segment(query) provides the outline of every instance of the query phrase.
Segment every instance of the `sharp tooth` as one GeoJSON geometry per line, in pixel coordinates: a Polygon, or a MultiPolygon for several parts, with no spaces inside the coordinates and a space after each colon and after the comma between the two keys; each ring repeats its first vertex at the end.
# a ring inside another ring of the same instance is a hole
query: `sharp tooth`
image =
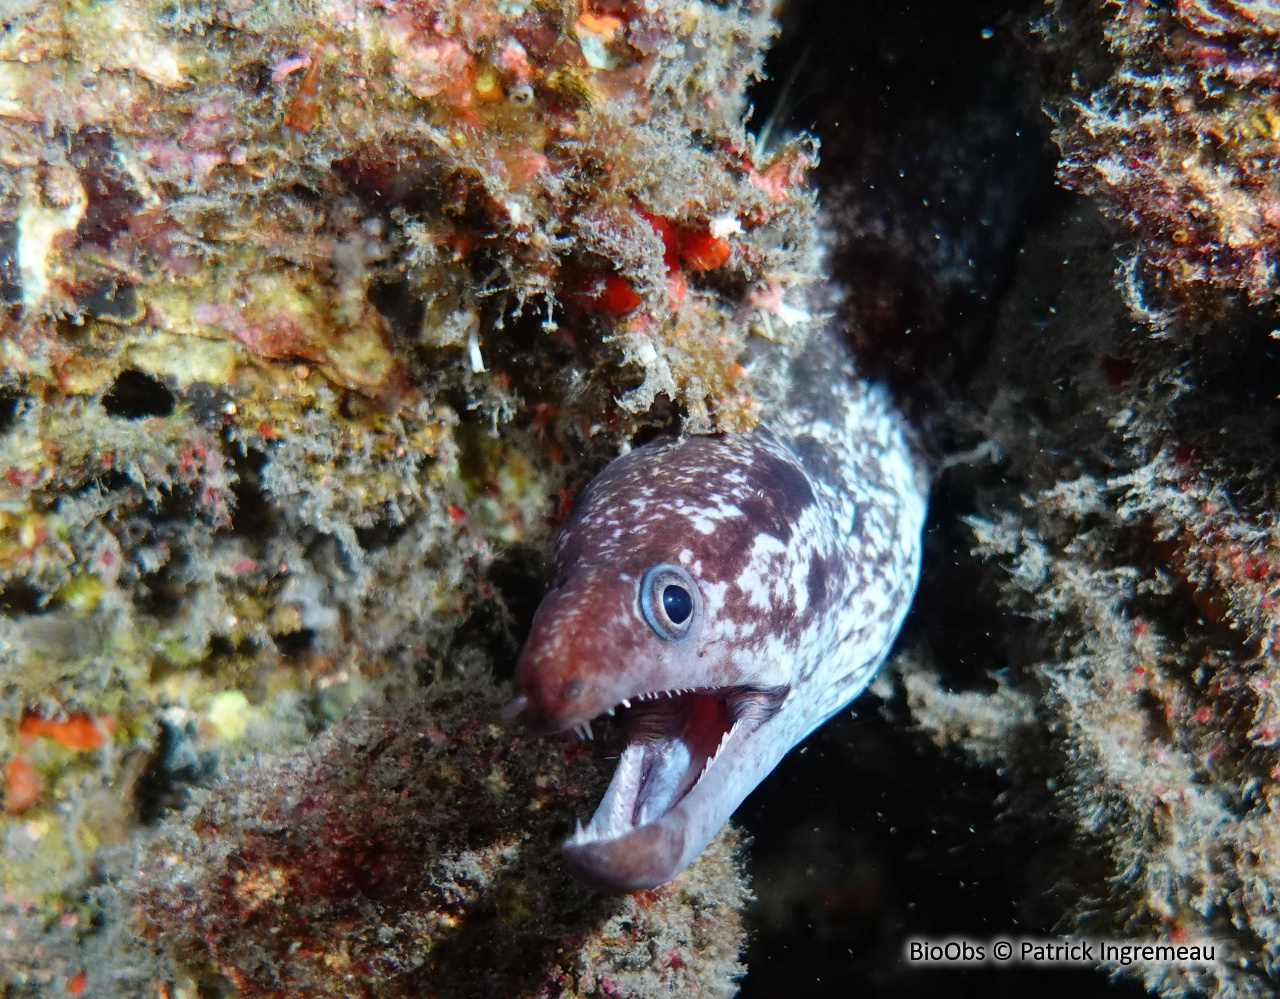
{"type": "Polygon", "coordinates": [[[623,698],[621,703],[624,708],[630,708],[631,704],[629,699],[623,698]]]}
{"type": "Polygon", "coordinates": [[[588,740],[593,740],[593,734],[590,721],[584,724],[585,735],[588,740]]]}
{"type": "Polygon", "coordinates": [[[615,711],[612,707],[607,710],[607,713],[609,717],[613,717],[615,715],[615,711]]]}
{"type": "Polygon", "coordinates": [[[723,735],[715,751],[711,754],[695,782],[695,786],[701,781],[723,750],[736,728],[738,723],[735,722],[723,735]]]}
{"type": "Polygon", "coordinates": [[[736,728],[738,723],[736,722],[724,733],[716,750],[712,755],[711,760],[714,761],[718,756],[731,737],[736,728]]]}

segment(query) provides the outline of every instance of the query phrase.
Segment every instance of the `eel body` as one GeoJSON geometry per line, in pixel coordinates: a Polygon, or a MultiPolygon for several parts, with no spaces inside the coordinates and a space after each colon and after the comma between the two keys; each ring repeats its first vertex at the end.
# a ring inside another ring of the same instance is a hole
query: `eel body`
{"type": "Polygon", "coordinates": [[[553,586],[540,605],[518,664],[510,714],[522,713],[537,730],[589,732],[592,720],[616,712],[627,729],[627,744],[599,808],[563,845],[567,863],[585,878],[620,892],[653,887],[672,879],[699,854],[742,801],[792,747],[861,692],[886,657],[916,589],[927,486],[923,468],[886,393],[860,379],[836,334],[822,331],[790,369],[789,387],[752,432],[685,436],[640,447],[610,464],[586,487],[557,537],[552,560],[553,586]]]}

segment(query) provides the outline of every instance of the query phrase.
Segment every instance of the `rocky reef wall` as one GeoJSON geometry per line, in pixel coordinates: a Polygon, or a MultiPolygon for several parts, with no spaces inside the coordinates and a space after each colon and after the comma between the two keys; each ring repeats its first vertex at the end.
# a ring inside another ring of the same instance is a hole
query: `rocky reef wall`
{"type": "MultiPolygon", "coordinates": [[[[801,182],[814,150],[799,139],[758,155],[743,126],[746,84],[757,74],[774,24],[764,3],[276,2],[16,2],[0,25],[0,741],[4,794],[0,958],[7,994],[185,994],[196,987],[343,995],[353,980],[424,984],[426,950],[446,930],[501,925],[596,942],[523,950],[513,993],[640,995],[678,983],[695,994],[732,992],[744,890],[732,865],[733,837],[720,842],[706,905],[687,906],[688,892],[591,908],[570,884],[527,885],[537,898],[500,906],[493,897],[527,838],[550,858],[586,774],[559,743],[526,744],[514,771],[488,729],[496,695],[489,670],[509,660],[538,589],[539,557],[580,484],[630,440],[663,431],[751,426],[758,372],[746,344],[764,334],[785,357],[818,267],[811,194],[801,182]],[[412,793],[452,793],[468,811],[541,783],[546,841],[505,805],[481,832],[384,784],[377,730],[406,723],[404,758],[440,776],[412,793]],[[382,885],[411,857],[438,849],[470,873],[415,872],[393,906],[436,922],[405,950],[406,925],[358,945],[339,941],[357,910],[314,892],[359,893],[367,918],[383,901],[351,871],[382,885]],[[463,676],[473,684],[448,710],[369,708],[311,744],[361,699],[412,698],[437,679],[463,676]],[[324,870],[347,868],[328,888],[296,870],[305,830],[339,841],[324,870]],[[267,937],[286,904],[306,913],[317,939],[267,937]],[[440,741],[487,762],[482,774],[430,756],[440,741]],[[140,899],[155,937],[148,947],[125,947],[140,899]],[[367,810],[389,816],[384,832],[334,831],[367,810]],[[549,924],[534,916],[550,892],[568,907],[549,924]],[[182,818],[192,787],[218,787],[182,818]],[[350,785],[362,766],[375,786],[350,785]]],[[[482,966],[499,959],[494,936],[467,953],[482,966]]]]}
{"type": "MultiPolygon", "coordinates": [[[[925,576],[879,725],[845,717],[813,740],[822,765],[787,762],[785,781],[823,778],[822,823],[801,829],[781,799],[760,842],[757,941],[786,941],[758,981],[794,987],[801,965],[845,996],[853,969],[887,993],[931,995],[956,983],[904,972],[898,947],[907,927],[957,931],[960,907],[886,876],[873,819],[897,836],[898,862],[998,884],[1001,921],[1038,930],[1219,944],[1212,969],[1108,968],[1160,995],[1266,996],[1280,959],[1276,827],[1280,722],[1274,642],[1280,537],[1277,533],[1275,231],[1277,16],[1265,2],[1064,0],[1034,11],[959,4],[932,13],[1000,48],[990,73],[957,57],[951,29],[922,31],[907,10],[870,5],[861,49],[844,35],[803,40],[848,6],[793,2],[776,87],[749,134],[742,121],[779,13],[763,3],[279,0],[273,3],[12,0],[0,26],[0,960],[5,995],[730,995],[737,987],[747,891],[733,831],[672,887],[615,901],[566,881],[554,845],[597,793],[609,747],[522,739],[493,725],[501,675],[536,604],[540,557],[581,483],[623,448],[663,432],[746,428],[818,308],[844,321],[866,367],[898,389],[938,470],[925,576]],[[829,790],[875,769],[885,789],[849,833],[852,800],[829,790]],[[788,64],[811,63],[824,97],[789,115],[788,64]],[[964,780],[919,749],[927,738],[972,768],[964,780]],[[786,123],[814,124],[827,142],[814,193],[815,144],[786,123]],[[1037,194],[1056,165],[1070,196],[1037,194]],[[868,85],[865,102],[836,85],[846,71],[868,85]],[[1049,153],[1029,123],[1045,105],[1049,153]]],[[[970,979],[986,996],[1019,989],[1009,974],[970,979]]]]}
{"type": "Polygon", "coordinates": [[[1276,360],[1273,252],[1275,18],[1265,3],[1055,3],[1034,26],[1063,185],[1085,198],[1029,233],[1019,268],[952,423],[999,457],[991,469],[964,462],[943,473],[945,488],[961,497],[986,596],[1006,610],[995,631],[995,686],[935,647],[933,666],[906,661],[903,680],[913,715],[926,733],[1006,776],[1005,821],[1057,845],[1033,880],[1059,911],[1058,930],[1124,938],[1216,941],[1219,963],[1211,968],[1156,966],[1114,969],[1161,995],[1263,996],[1271,993],[1280,950],[1276,911],[1277,683],[1275,595],[1277,582],[1276,360]]]}

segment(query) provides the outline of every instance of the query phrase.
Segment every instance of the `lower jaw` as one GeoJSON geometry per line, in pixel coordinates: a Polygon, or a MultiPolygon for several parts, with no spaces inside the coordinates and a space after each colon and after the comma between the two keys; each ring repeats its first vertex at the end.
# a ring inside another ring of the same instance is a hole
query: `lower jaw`
{"type": "Polygon", "coordinates": [[[566,863],[579,877],[605,890],[616,892],[626,892],[656,888],[676,877],[701,849],[703,844],[690,844],[686,825],[678,814],[678,806],[655,821],[635,828],[617,839],[579,843],[567,841],[562,848],[566,863]]]}
{"type": "Polygon", "coordinates": [[[693,694],[686,705],[673,704],[663,715],[640,712],[627,732],[645,735],[639,742],[629,739],[608,788],[589,825],[569,838],[563,848],[567,864],[581,876],[611,891],[629,891],[657,887],[679,874],[713,837],[754,783],[745,786],[732,802],[720,801],[729,783],[714,768],[734,765],[731,759],[720,759],[724,752],[735,753],[733,746],[754,734],[777,711],[787,692],[781,688],[771,692],[735,693],[736,700],[709,694],[693,694]],[[665,743],[667,754],[683,755],[683,759],[647,758],[665,743]],[[715,773],[718,792],[709,788],[698,794],[702,782],[715,773]]]}
{"type": "MultiPolygon", "coordinates": [[[[635,794],[626,785],[637,778],[645,750],[633,743],[620,760],[614,777],[589,826],[569,838],[562,847],[567,863],[579,876],[610,891],[630,891],[654,888],[674,878],[693,860],[730,814],[710,815],[716,811],[715,801],[697,793],[700,779],[671,799],[661,810],[647,809],[637,787],[635,794]]],[[[697,770],[701,776],[706,761],[697,762],[697,770]]]]}

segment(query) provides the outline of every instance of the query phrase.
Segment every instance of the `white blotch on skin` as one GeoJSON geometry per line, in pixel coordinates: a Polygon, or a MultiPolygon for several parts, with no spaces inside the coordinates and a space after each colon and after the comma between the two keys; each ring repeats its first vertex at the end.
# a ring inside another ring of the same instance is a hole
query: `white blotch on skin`
{"type": "Polygon", "coordinates": [[[772,608],[774,601],[773,588],[771,582],[775,577],[783,556],[788,552],[786,546],[772,535],[761,533],[756,536],[746,568],[740,573],[735,582],[738,587],[747,597],[751,605],[767,611],[772,608]]]}

